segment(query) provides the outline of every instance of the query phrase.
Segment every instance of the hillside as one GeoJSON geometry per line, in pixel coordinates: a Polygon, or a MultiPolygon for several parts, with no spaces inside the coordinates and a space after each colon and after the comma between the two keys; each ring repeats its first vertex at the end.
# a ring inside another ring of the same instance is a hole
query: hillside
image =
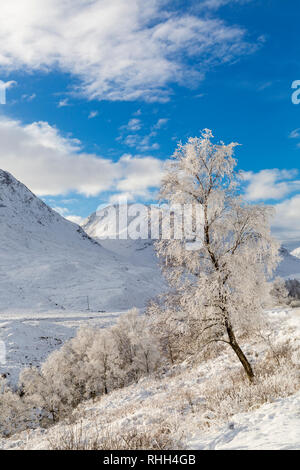
{"type": "Polygon", "coordinates": [[[296,248],[290,253],[295,257],[300,258],[300,247],[296,248]]]}
{"type": "Polygon", "coordinates": [[[284,247],[282,246],[280,250],[280,254],[282,258],[282,260],[277,269],[276,274],[281,277],[285,279],[296,279],[300,280],[300,259],[293,254],[293,252],[291,253],[284,247]]]}
{"type": "Polygon", "coordinates": [[[154,441],[175,448],[207,450],[213,449],[268,450],[300,450],[299,389],[299,350],[300,310],[280,309],[266,312],[269,323],[271,344],[262,337],[252,338],[250,343],[244,340],[244,345],[258,376],[257,384],[250,385],[241,373],[241,366],[226,345],[218,357],[208,357],[195,363],[186,361],[165,371],[162,375],[142,378],[139,382],[80,405],[67,420],[47,429],[27,430],[8,439],[0,439],[0,449],[68,449],[70,445],[77,449],[97,448],[102,449],[126,449],[126,443],[138,435],[150,447],[154,441]],[[291,357],[286,357],[284,352],[287,344],[291,346],[291,357]]]}
{"type": "Polygon", "coordinates": [[[66,220],[50,208],[10,174],[0,170],[0,289],[1,295],[0,312],[4,312],[20,310],[24,311],[75,310],[87,311],[89,305],[92,311],[124,309],[134,306],[143,307],[146,301],[161,289],[161,283],[157,276],[157,268],[150,265],[140,267],[130,261],[106,249],[93,240],[78,226],[66,220]]]}

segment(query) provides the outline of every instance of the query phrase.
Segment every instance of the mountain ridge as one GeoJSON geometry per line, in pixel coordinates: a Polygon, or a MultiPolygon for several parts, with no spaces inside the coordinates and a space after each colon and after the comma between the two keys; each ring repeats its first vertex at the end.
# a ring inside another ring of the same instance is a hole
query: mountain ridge
{"type": "Polygon", "coordinates": [[[149,298],[160,291],[160,283],[153,274],[153,268],[148,266],[138,267],[108,250],[91,237],[78,225],[65,219],[48,206],[9,173],[1,169],[0,176],[0,288],[1,295],[0,311],[19,310],[47,311],[61,309],[82,311],[87,310],[125,310],[134,306],[143,307],[149,298]]]}

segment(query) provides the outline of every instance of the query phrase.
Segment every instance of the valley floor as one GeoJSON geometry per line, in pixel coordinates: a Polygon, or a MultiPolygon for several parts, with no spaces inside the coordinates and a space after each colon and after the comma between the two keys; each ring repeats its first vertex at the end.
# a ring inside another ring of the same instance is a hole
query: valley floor
{"type": "MultiPolygon", "coordinates": [[[[282,346],[289,343],[293,351],[295,365],[293,371],[283,363],[277,367],[275,362],[264,362],[270,367],[275,364],[275,372],[270,379],[259,378],[257,385],[249,385],[244,381],[239,364],[229,349],[224,349],[220,355],[195,364],[187,362],[172,368],[158,377],[147,377],[129,387],[114,391],[107,395],[80,405],[67,420],[47,429],[29,430],[0,441],[0,449],[45,449],[68,448],[70,442],[78,448],[87,448],[95,444],[100,449],[118,448],[138,435],[143,435],[146,440],[158,440],[162,445],[171,439],[167,448],[206,449],[300,449],[300,382],[299,378],[300,322],[300,311],[296,309],[268,311],[272,348],[279,352],[282,346]]],[[[32,323],[36,322],[34,338],[38,334],[45,335],[48,321],[58,326],[57,337],[64,339],[59,329],[69,328],[70,333],[82,319],[79,314],[68,314],[63,319],[57,317],[10,319],[5,327],[14,335],[16,360],[24,347],[17,338],[29,331],[32,323]]],[[[270,346],[265,336],[249,343],[244,341],[244,348],[254,366],[258,369],[260,361],[266,361],[270,353],[270,346]]],[[[104,326],[115,320],[119,313],[107,314],[88,320],[104,326]]]]}

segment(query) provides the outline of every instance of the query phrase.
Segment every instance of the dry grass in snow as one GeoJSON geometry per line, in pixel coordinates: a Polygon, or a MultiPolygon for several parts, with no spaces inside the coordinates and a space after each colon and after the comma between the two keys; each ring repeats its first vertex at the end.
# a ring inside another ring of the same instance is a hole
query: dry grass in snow
{"type": "Polygon", "coordinates": [[[1,441],[2,448],[36,449],[141,449],[200,448],[207,446],[207,437],[230,430],[235,417],[243,412],[250,416],[263,405],[278,406],[277,400],[294,395],[300,390],[300,343],[299,339],[300,323],[300,313],[295,310],[277,312],[270,312],[270,332],[266,331],[251,340],[244,338],[244,348],[256,353],[249,357],[256,371],[255,384],[250,384],[231,351],[225,346],[218,357],[198,358],[198,363],[185,363],[175,366],[160,376],[141,379],[138,383],[111,393],[98,399],[81,404],[66,420],[46,430],[31,430],[1,441]]]}

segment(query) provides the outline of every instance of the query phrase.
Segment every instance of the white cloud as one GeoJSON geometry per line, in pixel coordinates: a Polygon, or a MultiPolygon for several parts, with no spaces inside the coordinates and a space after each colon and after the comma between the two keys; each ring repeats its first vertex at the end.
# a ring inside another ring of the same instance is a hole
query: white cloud
{"type": "Polygon", "coordinates": [[[294,139],[300,138],[300,128],[298,128],[294,130],[289,134],[289,138],[294,139]]]}
{"type": "Polygon", "coordinates": [[[69,101],[69,100],[70,99],[66,98],[64,99],[63,99],[59,101],[57,107],[58,105],[58,108],[69,106],[70,106],[69,101]]]}
{"type": "Polygon", "coordinates": [[[250,2],[253,0],[204,0],[204,2],[200,5],[203,7],[214,9],[217,9],[228,4],[237,4],[237,3],[241,4],[245,4],[250,2]]]}
{"type": "Polygon", "coordinates": [[[265,169],[257,173],[249,172],[243,172],[243,178],[247,185],[245,189],[245,197],[248,201],[271,200],[280,200],[296,191],[300,190],[300,180],[295,179],[299,171],[296,170],[265,169]]]}
{"type": "Polygon", "coordinates": [[[136,158],[129,154],[128,154],[121,157],[120,162],[125,171],[126,176],[118,181],[116,187],[118,191],[125,192],[123,191],[132,192],[140,195],[144,193],[146,189],[160,186],[159,185],[162,172],[162,161],[150,157],[136,158]],[[155,181],[157,177],[158,181],[155,181]]]}
{"type": "Polygon", "coordinates": [[[160,120],[159,118],[157,122],[153,127],[153,129],[159,129],[166,125],[166,124],[168,121],[168,119],[166,118],[160,118],[160,120]]]}
{"type": "Polygon", "coordinates": [[[276,214],[272,226],[274,232],[281,240],[285,240],[300,239],[300,194],[298,194],[293,197],[282,202],[274,206],[276,210],[276,214]]]}
{"type": "Polygon", "coordinates": [[[128,131],[135,132],[139,131],[142,127],[142,123],[140,119],[136,118],[131,118],[127,124],[120,127],[120,129],[122,132],[120,136],[116,139],[129,147],[134,148],[141,152],[145,152],[153,150],[157,150],[161,147],[158,142],[153,142],[152,140],[157,134],[158,130],[165,126],[168,121],[167,117],[158,119],[156,123],[151,127],[148,134],[144,135],[140,135],[136,133],[131,133],[127,135],[122,135],[123,131],[128,131]]]}
{"type": "Polygon", "coordinates": [[[134,118],[130,119],[127,125],[121,126],[121,129],[124,129],[132,131],[137,131],[141,129],[142,125],[141,120],[137,118],[134,118]]]}
{"type": "Polygon", "coordinates": [[[125,190],[131,193],[132,195],[146,193],[150,188],[159,186],[162,173],[162,162],[150,156],[143,157],[128,155],[122,157],[116,162],[95,155],[83,152],[81,144],[77,139],[64,137],[57,129],[44,122],[35,122],[26,126],[19,121],[0,118],[0,168],[10,172],[39,196],[68,194],[68,192],[75,191],[87,196],[95,196],[104,191],[121,192],[125,190]]]}
{"type": "Polygon", "coordinates": [[[61,216],[70,221],[79,225],[81,225],[84,220],[84,218],[80,216],[70,214],[70,210],[67,208],[65,207],[55,206],[51,208],[61,215],[61,216]]]}
{"type": "MultiPolygon", "coordinates": [[[[257,47],[247,42],[245,29],[229,25],[220,19],[208,17],[202,12],[193,14],[188,11],[174,11],[172,0],[153,0],[149,2],[142,0],[11,0],[1,3],[0,28],[0,67],[6,71],[19,71],[26,72],[58,70],[69,73],[76,79],[76,90],[91,99],[166,101],[170,93],[169,86],[173,83],[184,85],[200,81],[209,67],[233,60],[242,55],[253,51],[257,47]],[[193,66],[188,65],[190,57],[194,57],[193,66]]],[[[210,0],[209,5],[214,8],[224,2],[210,0]]]]}
{"type": "Polygon", "coordinates": [[[145,152],[152,150],[158,150],[160,147],[158,143],[156,142],[151,142],[151,138],[156,135],[152,131],[149,135],[142,136],[135,134],[130,134],[125,137],[123,141],[126,146],[137,149],[138,151],[145,152]]]}
{"type": "Polygon", "coordinates": [[[64,217],[65,216],[69,213],[69,209],[65,207],[64,207],[55,206],[51,208],[60,214],[60,215],[64,217]]]}
{"type": "Polygon", "coordinates": [[[36,97],[36,94],[34,93],[30,94],[32,95],[24,94],[22,96],[22,100],[29,102],[33,101],[36,97]]]}
{"type": "Polygon", "coordinates": [[[250,202],[261,202],[273,200],[278,202],[272,205],[275,209],[275,216],[272,225],[272,232],[282,241],[296,239],[300,239],[300,194],[296,194],[300,192],[300,180],[296,179],[298,171],[294,170],[265,169],[257,173],[247,172],[243,173],[244,179],[246,185],[244,196],[250,202]]]}
{"type": "Polygon", "coordinates": [[[7,90],[16,85],[17,85],[17,82],[13,80],[5,82],[1,80],[0,79],[0,84],[1,88],[7,90]]]}
{"type": "Polygon", "coordinates": [[[70,221],[78,225],[81,225],[85,219],[83,217],[74,215],[68,215],[70,216],[66,216],[65,218],[70,221]]]}
{"type": "Polygon", "coordinates": [[[88,118],[88,119],[92,119],[98,116],[99,112],[98,114],[98,111],[90,111],[88,118]]]}

